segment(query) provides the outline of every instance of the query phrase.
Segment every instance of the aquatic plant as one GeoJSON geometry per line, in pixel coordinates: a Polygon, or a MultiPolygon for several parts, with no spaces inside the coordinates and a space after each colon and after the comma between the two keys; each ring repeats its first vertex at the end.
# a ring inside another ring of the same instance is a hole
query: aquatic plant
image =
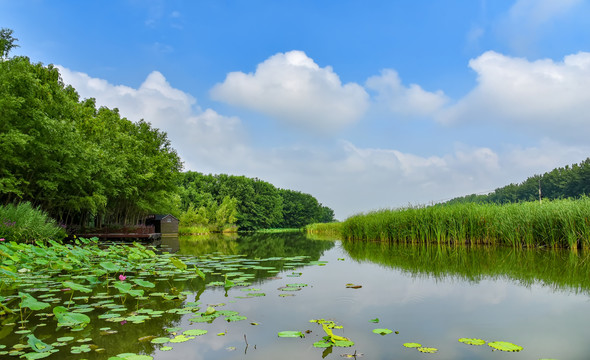
{"type": "Polygon", "coordinates": [[[473,203],[443,204],[421,207],[414,207],[392,210],[381,210],[353,216],[345,220],[339,227],[340,235],[346,240],[377,240],[388,242],[455,244],[496,244],[517,247],[531,247],[538,246],[571,248],[590,247],[590,197],[585,196],[579,199],[567,199],[538,202],[528,202],[508,204],[479,204],[473,203]]]}

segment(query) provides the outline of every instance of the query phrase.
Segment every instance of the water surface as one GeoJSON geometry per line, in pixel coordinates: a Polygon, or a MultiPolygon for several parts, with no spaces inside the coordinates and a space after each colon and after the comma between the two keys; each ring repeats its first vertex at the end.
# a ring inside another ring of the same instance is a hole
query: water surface
{"type": "MultiPolygon", "coordinates": [[[[173,311],[140,324],[106,322],[95,317],[105,309],[97,309],[89,326],[76,337],[93,339],[94,344],[105,349],[104,353],[69,354],[61,350],[49,359],[100,359],[126,352],[151,355],[154,359],[340,359],[342,354],[362,354],[364,359],[589,359],[590,289],[588,253],[550,250],[516,250],[508,248],[473,247],[447,247],[412,245],[390,245],[310,239],[301,234],[258,235],[252,236],[181,238],[177,244],[172,240],[167,242],[186,262],[213,269],[204,281],[199,278],[161,280],[154,291],[184,291],[190,294],[184,302],[150,299],[140,303],[126,302],[128,313],[141,308],[173,311]],[[213,304],[217,310],[235,311],[248,319],[232,322],[220,317],[209,323],[191,322],[192,314],[177,314],[174,310],[196,301],[200,302],[201,311],[213,304]],[[354,346],[347,348],[334,347],[328,350],[313,347],[326,333],[310,319],[330,319],[344,328],[333,331],[354,341],[354,346]],[[163,352],[160,345],[137,341],[144,336],[170,336],[165,328],[177,327],[179,332],[190,329],[205,329],[208,333],[183,343],[167,344],[172,350],[163,352]],[[470,346],[457,341],[462,337],[483,339],[487,341],[509,341],[525,349],[517,353],[494,351],[488,346],[470,346]],[[221,286],[211,286],[210,282],[223,280],[223,273],[252,274],[248,286],[236,286],[226,290],[221,286]],[[402,346],[409,341],[439,349],[435,354],[425,354],[402,346]],[[279,338],[276,333],[289,330],[305,332],[305,338],[279,338]],[[377,328],[386,328],[399,332],[381,336],[371,331],[377,328]],[[299,291],[283,291],[285,286],[296,283],[305,284],[299,291]],[[109,326],[119,333],[101,336],[100,328],[109,326]],[[234,265],[228,266],[223,254],[232,256],[234,265]],[[265,296],[247,296],[247,289],[265,296]],[[361,285],[360,289],[347,288],[347,284],[361,285]],[[211,264],[216,262],[225,264],[215,268],[211,264]],[[369,321],[379,317],[379,324],[369,321]]],[[[37,336],[50,343],[53,337],[69,335],[46,325],[34,331],[37,336]]],[[[11,345],[19,340],[8,325],[0,330],[0,344],[11,345]]]]}

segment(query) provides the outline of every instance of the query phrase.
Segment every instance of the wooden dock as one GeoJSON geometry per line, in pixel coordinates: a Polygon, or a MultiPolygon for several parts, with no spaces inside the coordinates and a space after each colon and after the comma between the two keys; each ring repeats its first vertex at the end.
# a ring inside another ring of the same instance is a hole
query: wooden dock
{"type": "Polygon", "coordinates": [[[113,239],[111,240],[120,239],[130,239],[153,240],[157,240],[161,239],[162,235],[161,233],[91,233],[87,234],[80,234],[75,236],[86,238],[96,237],[100,239],[106,240],[113,239]]]}

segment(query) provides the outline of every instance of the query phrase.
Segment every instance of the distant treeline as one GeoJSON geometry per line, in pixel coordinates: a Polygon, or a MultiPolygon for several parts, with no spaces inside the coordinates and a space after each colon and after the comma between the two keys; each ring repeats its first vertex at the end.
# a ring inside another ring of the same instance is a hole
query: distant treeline
{"type": "Polygon", "coordinates": [[[201,173],[190,171],[182,174],[181,185],[181,209],[186,212],[194,212],[195,225],[213,225],[214,229],[218,230],[234,224],[241,230],[253,230],[273,228],[299,228],[311,223],[322,223],[334,221],[334,214],[333,210],[319,203],[317,199],[311,195],[292,190],[280,189],[265,181],[255,178],[222,174],[214,175],[205,175],[201,173]],[[231,217],[235,208],[235,222],[228,221],[231,217]]]}
{"type": "Polygon", "coordinates": [[[551,199],[576,198],[585,195],[590,195],[590,158],[588,158],[580,163],[555,169],[542,175],[535,175],[526,179],[525,181],[519,184],[511,184],[497,189],[492,193],[485,195],[478,195],[474,194],[461,197],[455,198],[447,202],[448,204],[473,202],[478,203],[497,203],[501,204],[508,203],[539,200],[539,188],[541,188],[541,194],[542,198],[551,199]]]}

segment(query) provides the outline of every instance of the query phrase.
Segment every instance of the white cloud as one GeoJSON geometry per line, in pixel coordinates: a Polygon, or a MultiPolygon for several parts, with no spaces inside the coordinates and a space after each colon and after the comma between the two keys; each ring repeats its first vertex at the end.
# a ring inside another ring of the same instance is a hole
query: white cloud
{"type": "Polygon", "coordinates": [[[337,130],[358,121],[368,107],[368,95],[360,85],[353,83],[342,84],[338,76],[329,66],[321,68],[301,50],[275,54],[258,65],[255,73],[232,72],[228,74],[224,82],[214,86],[211,91],[212,98],[237,106],[258,111],[286,124],[303,129],[325,132],[337,130]]]}
{"type": "Polygon", "coordinates": [[[483,121],[506,124],[510,126],[520,126],[520,130],[564,141],[576,140],[586,142],[590,127],[590,53],[582,52],[564,57],[563,61],[557,62],[547,59],[534,61],[506,56],[489,50],[477,58],[470,61],[469,65],[477,74],[477,85],[469,94],[438,115],[438,120],[445,123],[458,122],[478,122],[483,121]]]}
{"type": "Polygon", "coordinates": [[[406,88],[403,84],[397,72],[390,69],[381,70],[381,75],[370,77],[365,84],[370,89],[377,91],[377,100],[387,105],[393,112],[402,116],[416,117],[417,116],[430,116],[443,107],[449,100],[442,91],[430,92],[426,91],[416,84],[412,84],[406,88]]]}
{"type": "MultiPolygon", "coordinates": [[[[590,151],[588,143],[564,145],[548,136],[529,148],[501,145],[494,148],[456,144],[453,150],[447,153],[423,156],[389,146],[382,148],[363,147],[355,144],[355,139],[333,143],[327,142],[320,144],[288,143],[278,147],[269,147],[262,143],[251,143],[240,119],[221,115],[212,109],[202,110],[192,96],[170,85],[160,72],[152,72],[138,88],[111,84],[106,81],[60,67],[64,82],[73,85],[82,97],[95,97],[98,105],[119,108],[122,115],[132,120],[144,119],[166,132],[186,164],[184,168],[209,173],[224,173],[257,177],[280,187],[310,193],[325,205],[334,209],[337,217],[341,220],[355,213],[377,209],[430,203],[468,194],[486,191],[514,182],[522,182],[529,176],[583,160],[590,151]]],[[[528,103],[526,97],[511,110],[508,105],[518,93],[502,97],[507,90],[503,82],[492,86],[499,76],[481,70],[484,78],[473,92],[455,106],[455,121],[490,112],[492,121],[500,111],[515,112],[528,103]]],[[[510,70],[512,66],[500,66],[500,71],[514,72],[513,77],[524,76],[533,72],[529,63],[523,60],[507,58],[491,53],[510,64],[514,61],[524,67],[510,70]]],[[[567,66],[576,69],[586,69],[588,65],[585,56],[570,56],[563,64],[541,63],[550,68],[567,66]]],[[[487,69],[487,64],[483,59],[478,69],[487,69]]],[[[531,114],[531,119],[518,121],[539,121],[531,114]]],[[[390,85],[385,77],[378,80],[390,85]]],[[[400,85],[402,93],[409,89],[400,85]]],[[[581,133],[586,125],[580,122],[581,133]]],[[[537,84],[533,90],[542,92],[537,84]]],[[[429,111],[436,111],[437,106],[432,106],[429,111]]]]}
{"type": "Polygon", "coordinates": [[[58,66],[64,82],[73,86],[82,98],[95,97],[98,106],[105,106],[111,108],[118,108],[122,115],[133,121],[144,119],[166,132],[173,145],[184,160],[186,169],[197,169],[204,172],[215,171],[217,162],[227,157],[238,160],[234,154],[248,156],[248,152],[245,148],[245,136],[240,120],[235,117],[227,117],[219,114],[211,109],[202,110],[196,103],[196,99],[188,94],[171,86],[162,74],[156,71],[150,73],[138,89],[122,85],[113,85],[102,79],[93,78],[86,74],[58,66]]]}

